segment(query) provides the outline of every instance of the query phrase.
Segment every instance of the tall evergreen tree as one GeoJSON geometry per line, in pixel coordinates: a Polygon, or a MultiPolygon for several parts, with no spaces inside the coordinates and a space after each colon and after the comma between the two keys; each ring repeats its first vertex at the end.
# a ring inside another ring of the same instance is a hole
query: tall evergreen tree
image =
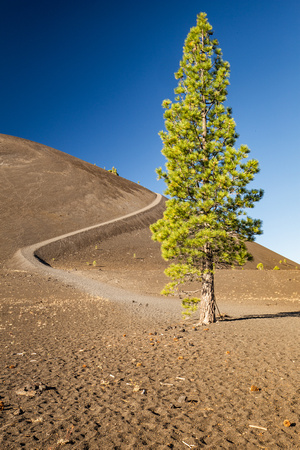
{"type": "Polygon", "coordinates": [[[252,208],[262,197],[264,191],[246,188],[259,170],[258,160],[246,160],[250,151],[246,145],[241,145],[239,149],[234,148],[237,135],[231,109],[225,106],[230,68],[229,63],[222,59],[222,53],[217,40],[212,38],[213,32],[205,13],[200,13],[197,17],[197,24],[189,31],[183,50],[183,57],[175,77],[178,81],[178,86],[175,90],[175,101],[164,100],[163,104],[166,131],[159,132],[163,143],[162,153],[166,158],[166,172],[157,168],[158,177],[165,180],[167,187],[165,193],[169,198],[163,218],[151,226],[152,239],[161,242],[162,255],[165,260],[175,260],[164,272],[173,280],[164,288],[163,294],[169,294],[179,290],[183,298],[182,285],[188,281],[199,282],[200,298],[188,292],[183,300],[183,306],[190,312],[196,310],[200,300],[200,324],[207,324],[216,321],[216,306],[214,290],[214,273],[219,264],[243,264],[252,256],[247,252],[246,241],[253,241],[255,235],[261,234],[261,221],[248,217],[245,209],[252,208]]]}

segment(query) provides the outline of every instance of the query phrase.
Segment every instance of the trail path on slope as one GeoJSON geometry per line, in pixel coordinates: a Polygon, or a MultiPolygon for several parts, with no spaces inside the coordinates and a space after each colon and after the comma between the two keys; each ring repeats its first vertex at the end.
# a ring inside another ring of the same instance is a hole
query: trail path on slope
{"type": "Polygon", "coordinates": [[[110,300],[114,302],[120,302],[126,307],[130,308],[130,313],[132,314],[133,307],[137,314],[143,314],[154,317],[157,319],[161,318],[173,320],[180,318],[181,307],[181,303],[179,299],[173,298],[166,298],[162,299],[158,297],[141,295],[91,279],[75,271],[67,271],[53,268],[49,265],[40,260],[36,254],[42,248],[54,243],[59,243],[71,237],[79,235],[96,229],[100,230],[108,225],[123,221],[127,219],[144,213],[154,208],[159,205],[163,198],[160,194],[156,194],[156,198],[152,203],[145,207],[134,212],[106,222],[88,227],[47,240],[19,249],[15,254],[10,264],[12,268],[41,274],[46,277],[51,277],[65,284],[71,285],[83,292],[87,293],[93,296],[110,300]]]}

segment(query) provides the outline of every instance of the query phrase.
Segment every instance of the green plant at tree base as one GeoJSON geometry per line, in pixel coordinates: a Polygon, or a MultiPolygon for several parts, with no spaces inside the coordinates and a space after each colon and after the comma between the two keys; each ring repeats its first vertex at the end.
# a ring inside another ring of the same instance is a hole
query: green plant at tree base
{"type": "Polygon", "coordinates": [[[281,269],[277,266],[275,266],[273,270],[279,270],[281,269]]]}
{"type": "Polygon", "coordinates": [[[259,270],[263,270],[264,268],[263,264],[261,263],[257,264],[257,267],[255,267],[259,270]]]}
{"type": "Polygon", "coordinates": [[[167,158],[166,170],[157,169],[158,177],[165,180],[167,187],[165,194],[170,197],[166,204],[166,209],[163,217],[150,227],[153,239],[162,243],[161,248],[163,259],[173,261],[165,272],[171,279],[162,292],[165,294],[179,293],[187,313],[195,311],[200,301],[200,324],[207,324],[215,321],[214,263],[238,264],[243,265],[251,256],[247,250],[245,242],[254,240],[254,236],[261,233],[261,221],[247,216],[244,208],[252,208],[262,197],[264,191],[255,189],[248,190],[246,186],[252,181],[259,169],[258,160],[246,160],[250,151],[244,144],[238,149],[234,148],[237,135],[231,109],[225,106],[229,74],[229,63],[222,59],[222,53],[217,40],[212,38],[212,28],[203,12],[197,16],[197,24],[190,31],[186,39],[183,51],[183,57],[175,77],[178,81],[178,86],[175,90],[175,101],[163,100],[163,104],[166,131],[160,133],[163,144],[162,154],[167,158]],[[195,292],[184,293],[182,285],[188,281],[201,283],[201,296],[194,296],[195,292]]]}

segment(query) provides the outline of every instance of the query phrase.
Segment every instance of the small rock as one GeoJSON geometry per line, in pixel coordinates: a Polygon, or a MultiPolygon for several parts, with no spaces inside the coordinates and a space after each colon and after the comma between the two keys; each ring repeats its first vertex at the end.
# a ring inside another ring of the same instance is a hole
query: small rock
{"type": "Polygon", "coordinates": [[[43,419],[44,420],[42,416],[38,416],[40,417],[34,418],[31,419],[32,423],[43,423],[43,419]]]}
{"type": "Polygon", "coordinates": [[[69,443],[71,441],[68,439],[64,439],[62,438],[57,441],[57,445],[64,445],[69,443]]]}
{"type": "Polygon", "coordinates": [[[17,390],[16,393],[18,395],[23,395],[29,397],[34,397],[35,395],[39,395],[46,390],[47,390],[47,386],[42,383],[36,384],[32,384],[28,383],[30,384],[25,385],[25,387],[17,390]]]}
{"type": "Polygon", "coordinates": [[[47,389],[47,386],[42,383],[39,383],[38,388],[39,393],[41,393],[47,389]]]}
{"type": "Polygon", "coordinates": [[[23,395],[29,397],[34,397],[36,395],[36,391],[34,390],[20,389],[16,391],[16,394],[19,395],[23,395]]]}

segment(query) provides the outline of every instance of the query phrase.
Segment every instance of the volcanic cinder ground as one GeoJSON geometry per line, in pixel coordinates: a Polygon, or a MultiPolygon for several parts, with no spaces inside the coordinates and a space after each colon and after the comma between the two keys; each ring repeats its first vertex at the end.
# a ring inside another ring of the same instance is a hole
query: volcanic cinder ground
{"type": "Polygon", "coordinates": [[[40,144],[0,134],[0,284],[1,367],[0,372],[0,449],[57,449],[61,447],[79,449],[201,449],[296,449],[300,447],[299,384],[299,329],[300,271],[296,263],[255,243],[248,244],[254,258],[241,270],[218,270],[216,276],[217,300],[223,319],[207,327],[193,327],[194,319],[182,320],[179,298],[164,298],[159,294],[166,281],[163,271],[167,263],[160,257],[160,245],[151,240],[149,225],[162,216],[164,201],[148,190],[102,169],[40,144]],[[26,259],[31,246],[53,238],[53,243],[37,245],[36,254],[45,264],[26,259]],[[261,261],[265,270],[255,269],[261,261]],[[63,240],[58,236],[74,233],[63,240]],[[91,230],[75,233],[92,226],[91,230]]]}

